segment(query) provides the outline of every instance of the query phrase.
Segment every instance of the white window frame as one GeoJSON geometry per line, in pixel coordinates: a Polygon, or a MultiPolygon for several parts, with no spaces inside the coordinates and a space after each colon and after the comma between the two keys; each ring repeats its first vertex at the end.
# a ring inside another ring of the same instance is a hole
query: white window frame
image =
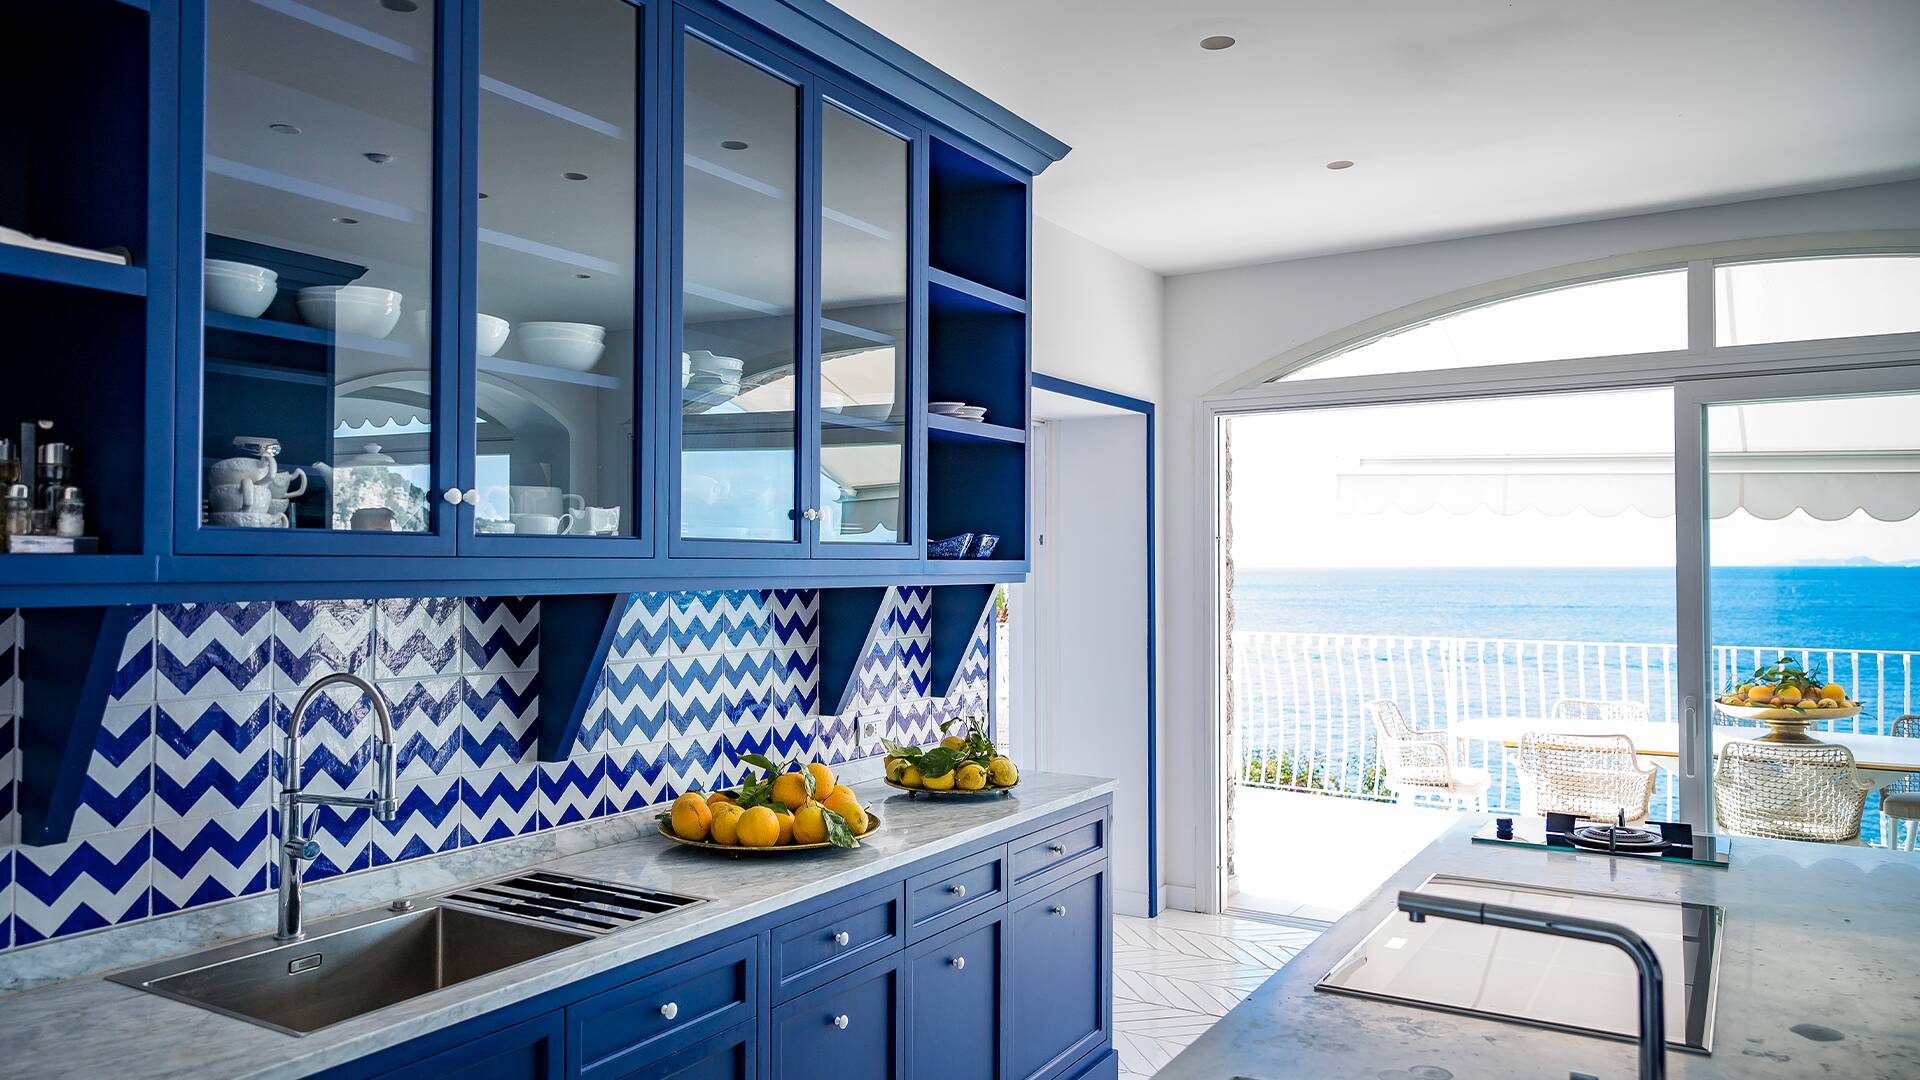
{"type": "MultiPolygon", "coordinates": [[[[1719,382],[1777,375],[1814,375],[1825,393],[1869,392],[1877,386],[1920,386],[1920,332],[1720,347],[1714,343],[1715,266],[1724,263],[1837,256],[1920,253],[1920,230],[1774,237],[1668,249],[1602,259],[1501,279],[1402,307],[1288,350],[1215,388],[1199,402],[1194,477],[1211,502],[1195,524],[1197,550],[1210,551],[1204,753],[1191,783],[1191,812],[1202,827],[1202,850],[1211,853],[1212,869],[1200,875],[1196,907],[1219,912],[1226,901],[1224,788],[1229,781],[1224,740],[1224,548],[1221,434],[1227,418],[1323,408],[1418,403],[1473,398],[1657,387],[1676,390],[1677,641],[1682,651],[1707,639],[1702,447],[1677,445],[1688,429],[1697,435],[1701,403],[1720,399],[1719,382]],[[1688,346],[1680,350],[1397,373],[1274,381],[1328,356],[1413,324],[1534,292],[1684,266],[1687,272],[1688,346]],[[1686,428],[1683,402],[1692,402],[1694,428],[1686,428]]],[[[1698,708],[1681,714],[1681,816],[1697,826],[1710,827],[1706,754],[1710,714],[1698,708]]],[[[1683,673],[1698,663],[1696,696],[1704,693],[1705,651],[1696,658],[1682,656],[1683,673]]]]}

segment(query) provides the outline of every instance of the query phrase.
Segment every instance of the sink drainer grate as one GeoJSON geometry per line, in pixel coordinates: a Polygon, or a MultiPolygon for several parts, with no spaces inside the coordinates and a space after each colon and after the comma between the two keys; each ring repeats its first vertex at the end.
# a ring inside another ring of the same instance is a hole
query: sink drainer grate
{"type": "Polygon", "coordinates": [[[705,901],[701,898],[655,891],[549,871],[536,871],[467,887],[441,897],[441,902],[460,905],[601,935],[705,901]]]}

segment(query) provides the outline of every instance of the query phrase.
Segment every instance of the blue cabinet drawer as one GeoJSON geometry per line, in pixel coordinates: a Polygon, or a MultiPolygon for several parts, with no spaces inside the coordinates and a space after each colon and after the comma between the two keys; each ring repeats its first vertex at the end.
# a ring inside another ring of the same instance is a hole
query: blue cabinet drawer
{"type": "Polygon", "coordinates": [[[759,1010],[759,944],[757,936],[663,970],[576,1003],[567,1009],[570,1075],[587,1080],[627,1076],[637,1068],[715,1032],[753,1019],[759,1010]]]}
{"type": "Polygon", "coordinates": [[[839,1080],[890,1080],[901,1075],[903,983],[898,953],[775,1008],[772,1015],[770,1056],[772,1080],[820,1080],[824,1076],[839,1080]]]}
{"type": "Polygon", "coordinates": [[[819,912],[774,928],[770,936],[773,999],[778,1002],[820,985],[848,971],[896,951],[903,942],[904,882],[866,894],[840,901],[819,912]]]}
{"type": "Polygon", "coordinates": [[[1062,822],[1009,844],[1009,863],[1013,897],[1018,897],[1104,856],[1107,828],[1107,815],[1104,809],[1062,822]]]}
{"type": "Polygon", "coordinates": [[[907,910],[908,942],[918,941],[971,918],[1001,904],[1006,899],[1004,847],[996,847],[917,875],[907,881],[907,910]]]}
{"type": "Polygon", "coordinates": [[[1076,873],[1010,908],[1006,916],[1007,962],[1010,976],[1007,1041],[1010,1076],[1019,1080],[1047,1080],[1065,1074],[1082,1056],[1111,1043],[1111,932],[1107,875],[1102,865],[1076,873]]]}
{"type": "Polygon", "coordinates": [[[907,955],[907,1075],[911,1077],[965,1077],[971,1080],[997,1080],[1002,1074],[1002,919],[997,912],[916,945],[907,955]]]}
{"type": "Polygon", "coordinates": [[[685,1048],[664,1059],[649,1063],[634,1071],[621,1075],[620,1080],[758,1080],[758,1022],[749,1022],[685,1048]]]}
{"type": "MultiPolygon", "coordinates": [[[[375,1080],[417,1080],[429,1077],[447,1080],[560,1080],[565,1073],[564,1030],[559,1010],[494,1031],[486,1017],[457,1029],[469,1037],[452,1047],[389,1070],[374,1073],[375,1080]]],[[[333,1071],[329,1075],[359,1070],[353,1066],[333,1071]]]]}

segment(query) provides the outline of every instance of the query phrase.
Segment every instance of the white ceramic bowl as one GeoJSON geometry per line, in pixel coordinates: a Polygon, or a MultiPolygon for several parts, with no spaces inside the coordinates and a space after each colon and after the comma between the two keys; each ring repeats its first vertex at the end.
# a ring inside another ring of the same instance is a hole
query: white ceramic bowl
{"type": "Polygon", "coordinates": [[[224,260],[208,259],[204,261],[204,286],[206,306],[212,310],[248,318],[258,317],[266,311],[277,293],[277,273],[267,268],[224,260]]]}
{"type": "Polygon", "coordinates": [[[520,352],[528,361],[547,366],[580,372],[590,371],[602,356],[606,347],[603,341],[591,340],[565,335],[530,334],[526,328],[532,324],[522,324],[516,339],[520,352]]]}
{"type": "Polygon", "coordinates": [[[296,297],[297,310],[304,321],[311,325],[341,333],[383,339],[391,333],[401,316],[402,294],[392,290],[361,286],[347,285],[310,287],[299,290],[296,297]]]}
{"type": "Polygon", "coordinates": [[[607,329],[601,325],[569,322],[534,321],[520,324],[523,340],[527,334],[551,339],[566,338],[604,342],[607,329]]]}
{"type": "MultiPolygon", "coordinates": [[[[476,350],[480,357],[493,357],[502,348],[511,331],[511,325],[507,320],[483,313],[477,313],[476,334],[476,350]]],[[[414,339],[424,344],[431,342],[431,308],[421,308],[407,316],[414,339]]]]}

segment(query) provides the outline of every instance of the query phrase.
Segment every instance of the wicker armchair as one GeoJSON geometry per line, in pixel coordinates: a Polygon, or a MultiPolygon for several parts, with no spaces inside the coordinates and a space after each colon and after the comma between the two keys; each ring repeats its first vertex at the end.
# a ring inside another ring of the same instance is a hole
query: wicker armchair
{"type": "Polygon", "coordinates": [[[1482,769],[1454,764],[1444,733],[1416,730],[1408,723],[1396,702],[1389,700],[1375,700],[1368,705],[1379,742],[1379,759],[1386,772],[1385,783],[1400,800],[1421,794],[1437,796],[1483,811],[1491,777],[1482,769]]]}
{"type": "Polygon", "coordinates": [[[1518,749],[1518,770],[1528,785],[1532,813],[1561,813],[1596,821],[1615,822],[1622,813],[1629,824],[1646,821],[1655,785],[1655,769],[1640,764],[1632,741],[1625,735],[1596,735],[1523,732],[1518,749]]]}
{"type": "MultiPolygon", "coordinates": [[[[1891,822],[1891,828],[1883,831],[1888,847],[1913,850],[1920,835],[1920,774],[1909,773],[1880,788],[1880,813],[1891,822]]],[[[1897,737],[1920,738],[1920,714],[1906,714],[1894,720],[1891,734],[1897,737]]]]}
{"type": "Polygon", "coordinates": [[[1735,740],[1719,746],[1714,793],[1716,820],[1721,831],[1751,836],[1836,843],[1855,841],[1859,835],[1866,798],[1872,788],[1857,777],[1853,755],[1846,747],[1832,744],[1783,744],[1735,740]]]}
{"type": "Polygon", "coordinates": [[[1634,701],[1576,699],[1559,699],[1552,707],[1550,719],[1554,721],[1579,721],[1597,724],[1639,723],[1650,721],[1650,713],[1645,703],[1634,701]]]}

